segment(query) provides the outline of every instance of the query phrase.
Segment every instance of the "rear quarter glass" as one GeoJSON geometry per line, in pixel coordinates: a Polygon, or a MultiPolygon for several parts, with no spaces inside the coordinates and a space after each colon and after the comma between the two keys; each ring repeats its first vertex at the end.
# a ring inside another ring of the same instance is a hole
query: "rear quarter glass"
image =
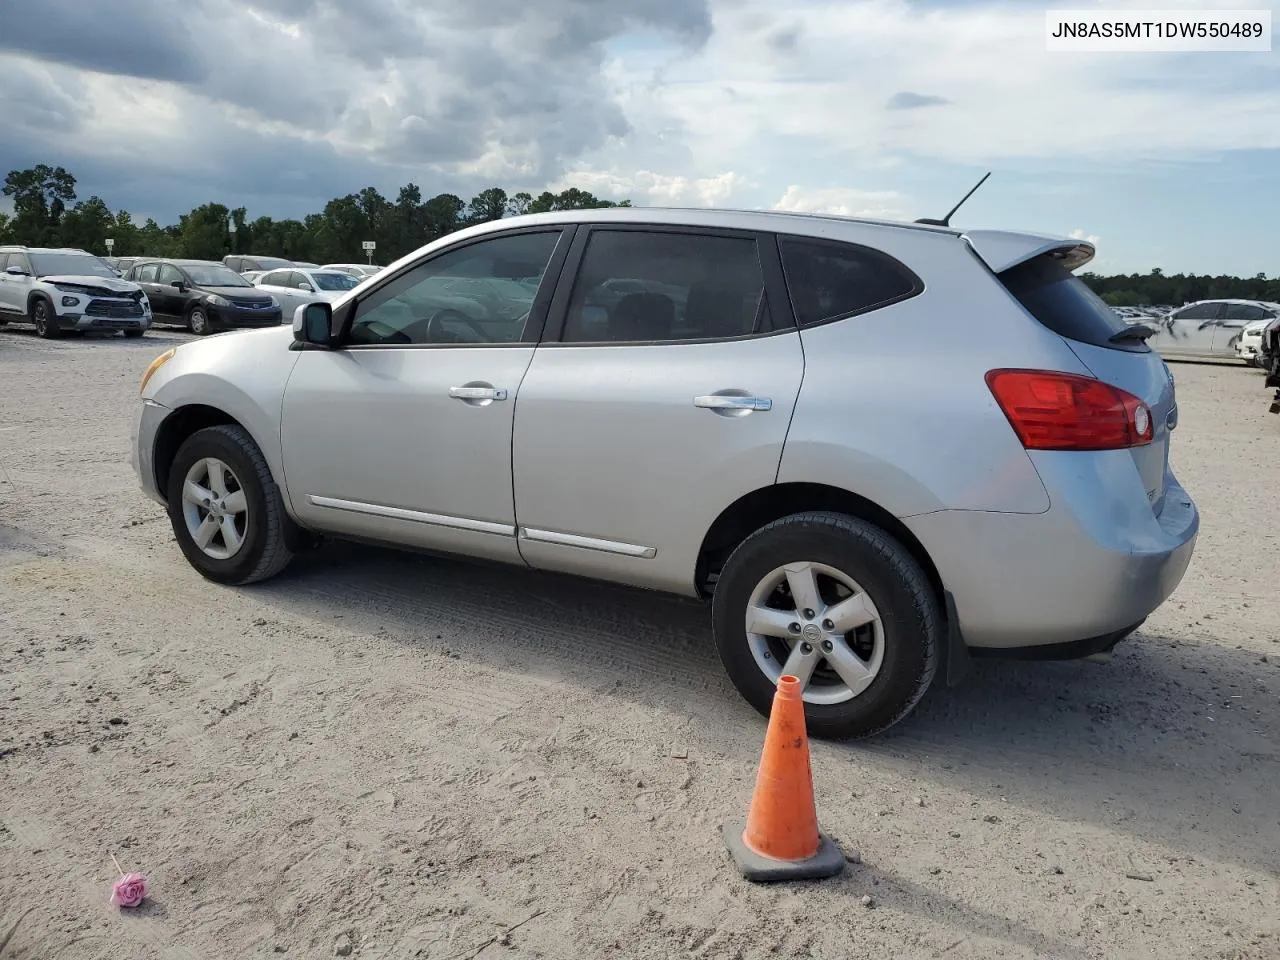
{"type": "Polygon", "coordinates": [[[1027,261],[998,274],[998,278],[1013,297],[1044,326],[1066,339],[1106,348],[1136,353],[1148,353],[1151,349],[1141,340],[1110,341],[1112,337],[1126,329],[1125,321],[1081,280],[1050,256],[1044,255],[1027,261]]]}

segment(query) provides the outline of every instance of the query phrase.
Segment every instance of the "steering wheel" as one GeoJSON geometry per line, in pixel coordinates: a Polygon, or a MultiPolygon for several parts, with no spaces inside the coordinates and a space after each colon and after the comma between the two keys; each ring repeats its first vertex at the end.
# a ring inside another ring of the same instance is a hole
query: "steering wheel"
{"type": "Polygon", "coordinates": [[[465,343],[470,342],[488,343],[492,338],[470,318],[461,312],[454,310],[443,310],[431,317],[428,324],[427,333],[429,342],[465,343]],[[455,332],[446,329],[445,324],[461,322],[477,336],[475,341],[468,340],[455,332]]]}

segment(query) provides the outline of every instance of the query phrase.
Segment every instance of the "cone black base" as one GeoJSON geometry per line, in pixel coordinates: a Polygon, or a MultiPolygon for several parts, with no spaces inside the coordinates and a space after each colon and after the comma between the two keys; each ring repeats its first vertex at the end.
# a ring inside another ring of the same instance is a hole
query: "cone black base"
{"type": "Polygon", "coordinates": [[[799,861],[780,860],[764,856],[749,849],[742,840],[743,824],[739,822],[722,825],[722,833],[726,844],[737,866],[744,877],[752,882],[763,883],[793,880],[820,879],[836,876],[843,871],[846,861],[843,853],[836,843],[823,833],[819,833],[819,848],[813,856],[799,861]]]}

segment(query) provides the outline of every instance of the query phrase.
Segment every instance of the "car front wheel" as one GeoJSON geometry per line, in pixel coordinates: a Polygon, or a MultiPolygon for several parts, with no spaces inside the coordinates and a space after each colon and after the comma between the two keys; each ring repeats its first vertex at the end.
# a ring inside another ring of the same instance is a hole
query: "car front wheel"
{"type": "Polygon", "coordinates": [[[929,578],[903,546],[880,528],[851,516],[827,512],[808,512],[783,517],[752,534],[730,555],[717,581],[713,603],[713,628],[720,659],[741,695],[767,717],[778,680],[787,674],[802,682],[807,729],[816,736],[839,739],[871,736],[888,728],[911,712],[929,688],[938,664],[942,618],[929,578]]]}
{"type": "Polygon", "coordinates": [[[170,468],[167,495],[168,512],[178,544],[190,563],[206,578],[219,583],[238,585],[266,579],[282,571],[292,557],[285,535],[286,518],[282,498],[259,447],[245,430],[237,425],[219,425],[198,430],[181,445],[170,468]]]}
{"type": "Polygon", "coordinates": [[[212,329],[207,313],[203,307],[194,307],[188,315],[188,321],[187,325],[190,332],[202,336],[209,334],[212,329]]]}
{"type": "Polygon", "coordinates": [[[39,336],[48,339],[53,339],[61,336],[61,331],[47,301],[42,298],[38,298],[32,301],[30,309],[30,318],[39,336]]]}

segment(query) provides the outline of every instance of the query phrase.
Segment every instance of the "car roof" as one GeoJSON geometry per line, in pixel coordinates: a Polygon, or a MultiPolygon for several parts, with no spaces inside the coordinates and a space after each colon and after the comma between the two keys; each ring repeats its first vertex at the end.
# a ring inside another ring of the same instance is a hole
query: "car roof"
{"type": "Polygon", "coordinates": [[[836,223],[947,236],[967,241],[992,270],[998,273],[1041,254],[1051,253],[1061,258],[1069,269],[1075,269],[1092,259],[1096,248],[1090,242],[1065,236],[1021,231],[976,229],[966,230],[951,226],[820,213],[803,213],[788,211],[644,206],[581,209],[522,215],[491,221],[465,228],[467,236],[478,236],[491,231],[538,225],[593,223],[645,224],[702,227],[813,235],[820,233],[814,227],[836,223]]]}

